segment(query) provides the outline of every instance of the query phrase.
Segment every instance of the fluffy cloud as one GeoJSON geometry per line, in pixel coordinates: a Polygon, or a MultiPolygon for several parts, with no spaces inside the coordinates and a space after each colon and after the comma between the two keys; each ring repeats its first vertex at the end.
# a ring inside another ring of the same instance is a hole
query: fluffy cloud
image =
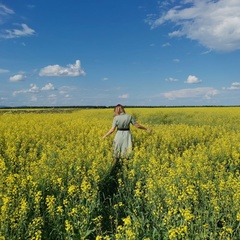
{"type": "Polygon", "coordinates": [[[17,74],[15,75],[10,77],[9,80],[11,82],[15,82],[22,81],[27,77],[23,74],[17,74]]]}
{"type": "Polygon", "coordinates": [[[197,77],[193,75],[189,75],[186,81],[184,82],[190,84],[200,83],[201,81],[201,80],[197,78],[197,77]]]}
{"type": "Polygon", "coordinates": [[[39,87],[35,84],[31,84],[30,86],[32,87],[28,90],[26,91],[33,93],[39,92],[39,87]]]}
{"type": "Polygon", "coordinates": [[[63,67],[58,65],[50,65],[41,69],[39,73],[40,76],[48,76],[57,77],[61,76],[68,77],[85,76],[86,75],[85,71],[81,68],[81,65],[80,60],[76,60],[76,63],[67,65],[67,67],[63,67]]]}
{"type": "Polygon", "coordinates": [[[29,89],[25,89],[17,91],[14,91],[13,94],[15,97],[17,94],[28,93],[37,93],[41,91],[47,91],[56,90],[56,89],[53,84],[49,83],[44,86],[45,87],[40,88],[35,84],[30,84],[30,88],[29,89]]]}
{"type": "Polygon", "coordinates": [[[240,82],[233,82],[230,87],[225,87],[222,89],[229,90],[239,90],[240,88],[240,82]]]}
{"type": "Polygon", "coordinates": [[[163,94],[164,97],[170,100],[173,100],[181,98],[193,98],[200,97],[206,99],[211,99],[211,98],[219,93],[219,91],[213,88],[207,87],[201,87],[203,88],[198,88],[184,89],[172,91],[164,93],[163,94]]]}
{"type": "MultiPolygon", "coordinates": [[[[189,39],[198,41],[201,44],[209,49],[220,51],[231,51],[240,49],[240,32],[239,28],[240,22],[240,0],[191,0],[187,1],[182,1],[172,8],[162,13],[162,15],[158,18],[152,18],[147,21],[151,26],[153,28],[160,26],[167,22],[173,22],[178,30],[168,33],[170,37],[184,36],[189,39]]],[[[162,6],[163,10],[167,6],[162,6]]]]}
{"type": "Polygon", "coordinates": [[[45,85],[45,86],[40,89],[44,91],[55,90],[56,89],[52,83],[49,83],[45,85]]]}

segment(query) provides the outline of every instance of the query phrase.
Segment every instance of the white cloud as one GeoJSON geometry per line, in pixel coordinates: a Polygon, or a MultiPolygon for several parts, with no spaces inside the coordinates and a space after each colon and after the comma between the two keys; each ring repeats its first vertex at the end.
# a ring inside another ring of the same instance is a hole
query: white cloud
{"type": "Polygon", "coordinates": [[[4,5],[0,3],[0,15],[14,14],[14,11],[10,9],[4,5]]]}
{"type": "Polygon", "coordinates": [[[21,90],[15,91],[13,93],[13,96],[16,96],[17,94],[26,93],[29,91],[25,89],[21,90]]]}
{"type": "Polygon", "coordinates": [[[76,87],[72,86],[63,86],[59,88],[60,90],[61,91],[65,91],[63,92],[70,91],[76,90],[76,87]]]}
{"type": "Polygon", "coordinates": [[[26,92],[34,93],[39,92],[39,87],[35,84],[30,84],[31,88],[26,92]]]}
{"type": "Polygon", "coordinates": [[[119,98],[126,99],[128,98],[128,94],[123,94],[119,96],[119,98]]]}
{"type": "Polygon", "coordinates": [[[50,76],[55,77],[64,76],[73,77],[80,76],[84,76],[86,75],[85,71],[81,68],[81,65],[80,60],[76,60],[76,63],[74,64],[70,64],[66,66],[68,67],[64,67],[57,65],[50,65],[41,69],[39,73],[40,76],[50,76]]]}
{"type": "Polygon", "coordinates": [[[54,94],[50,94],[48,97],[48,99],[54,99],[58,96],[54,94]]]}
{"type": "Polygon", "coordinates": [[[0,24],[4,21],[5,17],[6,17],[11,14],[14,14],[14,11],[10,9],[4,5],[0,3],[0,24]]]}
{"type": "Polygon", "coordinates": [[[43,87],[41,88],[39,87],[35,84],[30,84],[30,88],[29,89],[25,89],[16,91],[13,92],[13,95],[16,96],[17,94],[28,93],[40,93],[38,92],[43,91],[56,90],[56,88],[52,85],[54,84],[49,83],[47,84],[43,87]]]}
{"type": "Polygon", "coordinates": [[[40,89],[43,91],[56,90],[56,89],[52,83],[49,83],[47,84],[43,87],[40,89]]]}
{"type": "Polygon", "coordinates": [[[230,87],[225,87],[222,89],[227,90],[239,90],[240,88],[240,82],[233,82],[230,87]]]}
{"type": "Polygon", "coordinates": [[[168,47],[172,45],[168,42],[163,44],[162,43],[162,47],[168,47]]]}
{"type": "Polygon", "coordinates": [[[163,93],[163,96],[168,99],[171,100],[173,100],[181,98],[195,98],[200,97],[206,99],[211,99],[211,98],[219,93],[219,91],[213,88],[207,87],[201,87],[203,88],[198,88],[184,89],[172,91],[167,92],[163,93]]]}
{"type": "Polygon", "coordinates": [[[1,97],[0,100],[3,101],[7,100],[9,99],[5,97],[1,97]]]}
{"type": "Polygon", "coordinates": [[[27,77],[23,74],[17,74],[15,75],[10,77],[9,80],[11,82],[15,82],[22,81],[27,77]]]}
{"type": "Polygon", "coordinates": [[[32,29],[25,24],[21,24],[19,25],[23,28],[19,29],[12,29],[8,30],[10,29],[4,31],[5,33],[0,37],[7,39],[23,37],[31,36],[35,34],[35,30],[32,29]]]}
{"type": "Polygon", "coordinates": [[[170,35],[168,36],[173,37],[179,37],[184,36],[184,33],[180,31],[174,31],[168,34],[170,35]]]}
{"type": "Polygon", "coordinates": [[[173,22],[178,29],[175,31],[169,33],[170,37],[185,36],[189,39],[198,41],[201,44],[209,49],[220,51],[232,51],[240,49],[240,0],[192,0],[190,1],[182,1],[177,3],[179,4],[165,12],[158,18],[152,19],[148,21],[152,28],[160,26],[167,22],[173,22]]]}
{"type": "Polygon", "coordinates": [[[185,82],[185,83],[192,84],[200,83],[201,81],[201,80],[197,78],[197,77],[193,75],[189,75],[186,81],[185,82]]]}
{"type": "MultiPolygon", "coordinates": [[[[26,24],[22,23],[23,24],[14,24],[20,28],[10,29],[6,29],[1,31],[0,38],[10,39],[15,38],[31,36],[35,34],[35,31],[26,24]]],[[[0,3],[0,24],[4,23],[8,16],[15,13],[13,10],[0,3]]]]}
{"type": "Polygon", "coordinates": [[[170,77],[168,78],[166,78],[165,81],[175,82],[179,80],[178,79],[170,77]]]}
{"type": "Polygon", "coordinates": [[[8,73],[10,71],[6,69],[0,69],[0,74],[3,73],[8,73]]]}
{"type": "Polygon", "coordinates": [[[30,88],[29,89],[25,89],[16,91],[13,92],[13,95],[16,96],[17,94],[26,93],[35,93],[39,92],[39,86],[38,88],[36,84],[30,84],[30,88]]]}

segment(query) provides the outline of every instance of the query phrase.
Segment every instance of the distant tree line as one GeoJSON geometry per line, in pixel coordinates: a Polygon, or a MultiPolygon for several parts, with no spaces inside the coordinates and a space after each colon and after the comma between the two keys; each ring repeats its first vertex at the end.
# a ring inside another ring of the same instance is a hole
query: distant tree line
{"type": "MultiPolygon", "coordinates": [[[[113,108],[116,106],[108,106],[98,105],[100,106],[87,105],[81,106],[77,105],[75,106],[22,106],[12,107],[4,106],[0,106],[0,109],[63,109],[61,108],[68,109],[102,109],[113,108]]],[[[197,107],[195,108],[204,107],[239,107],[240,105],[227,105],[229,106],[221,105],[208,105],[194,106],[196,105],[188,106],[183,105],[181,106],[160,106],[162,105],[156,106],[147,106],[129,105],[124,105],[125,108],[180,108],[197,107]]]]}

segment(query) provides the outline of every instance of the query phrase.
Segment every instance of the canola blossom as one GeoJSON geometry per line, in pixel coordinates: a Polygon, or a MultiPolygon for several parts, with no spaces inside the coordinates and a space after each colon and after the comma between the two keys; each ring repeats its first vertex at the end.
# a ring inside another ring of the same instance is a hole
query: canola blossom
{"type": "Polygon", "coordinates": [[[112,124],[113,109],[72,109],[55,111],[49,110],[41,112],[37,110],[29,111],[18,110],[9,112],[0,109],[0,239],[29,239],[33,240],[50,239],[76,239],[119,240],[190,239],[229,240],[240,239],[240,107],[197,107],[195,108],[126,108],[126,112],[130,114],[140,123],[152,129],[151,134],[131,127],[133,138],[133,154],[129,160],[124,159],[119,166],[113,166],[112,135],[103,141],[102,137],[112,124]]]}

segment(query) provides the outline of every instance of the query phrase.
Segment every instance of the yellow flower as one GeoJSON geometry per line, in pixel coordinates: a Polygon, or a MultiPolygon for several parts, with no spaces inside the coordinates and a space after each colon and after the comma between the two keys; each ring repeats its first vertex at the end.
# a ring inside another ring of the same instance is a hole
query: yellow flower
{"type": "Polygon", "coordinates": [[[64,211],[62,206],[57,206],[56,212],[60,214],[64,212],[62,211],[64,211]]]}
{"type": "Polygon", "coordinates": [[[75,185],[71,185],[68,189],[68,193],[69,195],[73,195],[76,191],[76,189],[77,189],[75,185]]]}
{"type": "Polygon", "coordinates": [[[131,225],[131,218],[132,217],[128,216],[127,217],[123,219],[124,225],[131,225]]]}
{"type": "MultiPolygon", "coordinates": [[[[0,190],[1,207],[0,211],[1,239],[21,238],[27,228],[26,238],[34,240],[45,237],[55,233],[68,239],[76,239],[88,234],[89,224],[93,222],[99,239],[107,240],[111,237],[121,240],[126,239],[137,239],[141,229],[145,229],[147,235],[156,225],[156,235],[160,228],[166,239],[185,239],[196,234],[198,238],[231,239],[237,235],[240,216],[239,150],[240,146],[240,107],[200,108],[156,108],[126,109],[130,114],[134,113],[144,123],[154,130],[153,134],[148,134],[135,128],[131,129],[134,142],[133,154],[127,164],[124,163],[120,173],[113,179],[119,182],[117,192],[112,199],[113,208],[108,217],[115,230],[107,236],[103,236],[101,215],[92,220],[93,213],[106,214],[101,204],[98,187],[103,180],[107,180],[106,175],[112,167],[111,137],[106,141],[101,140],[106,128],[112,124],[112,109],[63,109],[41,110],[49,113],[31,113],[36,109],[29,109],[27,114],[0,114],[0,190]],[[222,228],[216,228],[216,219],[223,215],[222,228]],[[118,225],[122,213],[129,214],[118,225]],[[142,206],[146,206],[145,211],[141,212],[142,206]],[[150,218],[152,224],[145,221],[150,218]],[[51,228],[42,228],[50,224],[51,228]],[[61,223],[65,220],[63,230],[61,223]]],[[[23,110],[10,110],[19,113],[23,110]]],[[[142,238],[148,239],[144,232],[142,238]]]]}
{"type": "Polygon", "coordinates": [[[240,221],[240,212],[238,212],[236,216],[236,220],[239,221],[240,221]]]}
{"type": "Polygon", "coordinates": [[[48,195],[46,198],[46,203],[48,212],[50,215],[54,215],[55,211],[55,206],[56,198],[53,196],[48,195]]]}
{"type": "Polygon", "coordinates": [[[68,220],[65,220],[65,229],[67,233],[72,234],[73,232],[73,227],[68,220]]]}

